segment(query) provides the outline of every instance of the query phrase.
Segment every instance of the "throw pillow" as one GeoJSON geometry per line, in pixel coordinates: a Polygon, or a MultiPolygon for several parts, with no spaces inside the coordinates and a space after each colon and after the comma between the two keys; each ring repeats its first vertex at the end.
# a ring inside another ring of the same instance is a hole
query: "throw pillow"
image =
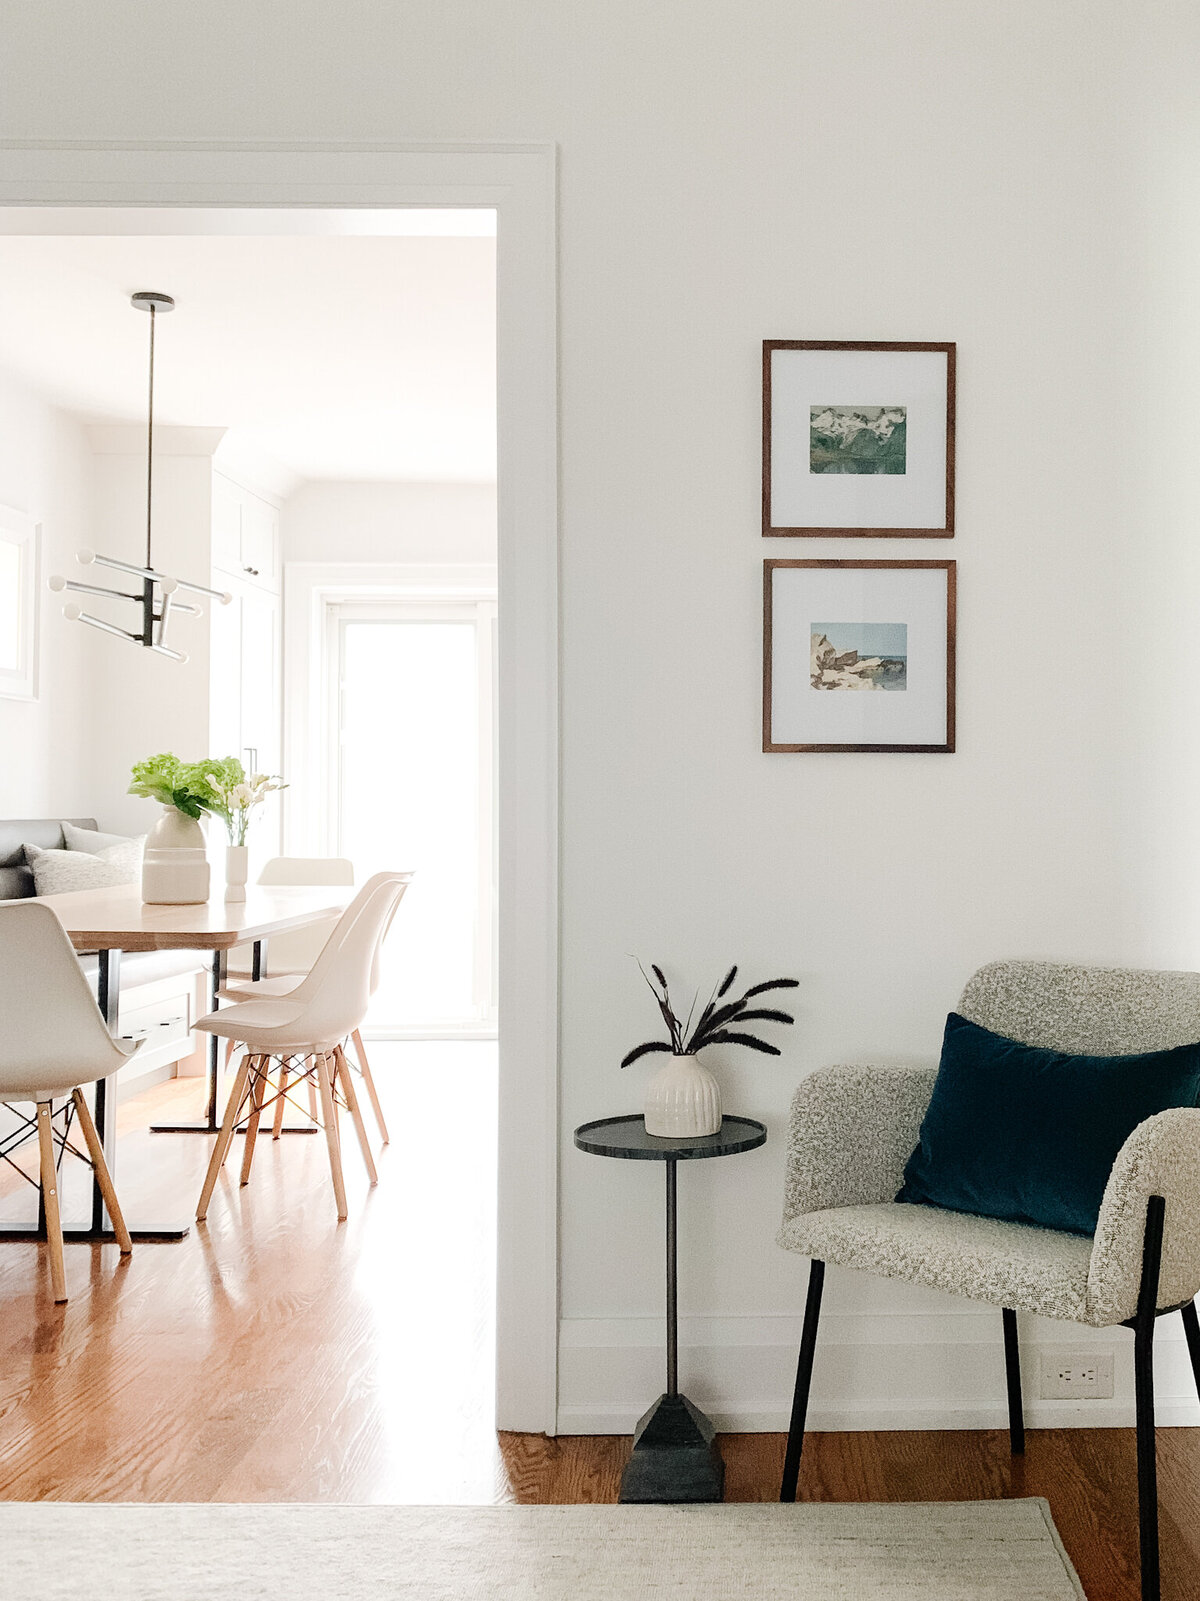
{"type": "Polygon", "coordinates": [[[109,887],[136,882],[140,871],[142,848],[142,840],[127,840],[92,854],[78,850],[44,850],[28,844],[24,846],[26,860],[33,874],[36,895],[41,896],[92,888],[109,887]]]}
{"type": "Polygon", "coordinates": [[[897,1200],[1088,1235],[1094,1234],[1106,1184],[1121,1145],[1142,1121],[1168,1108],[1196,1105],[1200,1092],[1200,1043],[1147,1054],[1104,1057],[1072,1055],[1016,1043],[953,1013],[948,1016],[937,1080],[897,1200]]]}
{"type": "MultiPolygon", "coordinates": [[[[64,820],[61,825],[67,850],[86,852],[90,854],[96,854],[105,848],[130,842],[130,837],[80,827],[64,820]]],[[[138,844],[144,843],[145,835],[135,837],[138,844]]]]}

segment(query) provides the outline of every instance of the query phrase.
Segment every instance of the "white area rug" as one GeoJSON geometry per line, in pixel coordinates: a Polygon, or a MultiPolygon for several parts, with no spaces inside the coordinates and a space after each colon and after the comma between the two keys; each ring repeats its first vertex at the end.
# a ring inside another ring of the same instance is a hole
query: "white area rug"
{"type": "Polygon", "coordinates": [[[1081,1601],[1083,1593],[1042,1499],[1004,1501],[901,1505],[832,1504],[680,1506],[417,1507],[302,1505],[90,1505],[54,1503],[0,1505],[0,1548],[5,1595],[28,1601],[412,1601],[643,1601],[643,1597],[687,1601],[1005,1601],[1081,1601]]]}

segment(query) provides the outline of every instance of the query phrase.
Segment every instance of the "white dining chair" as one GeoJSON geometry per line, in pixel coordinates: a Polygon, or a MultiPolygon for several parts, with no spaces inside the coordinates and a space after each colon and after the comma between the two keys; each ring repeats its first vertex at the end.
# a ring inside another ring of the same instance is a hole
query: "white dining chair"
{"type": "MultiPolygon", "coordinates": [[[[256,981],[248,971],[231,975],[218,994],[221,1000],[236,1001],[257,997],[290,995],[310,970],[337,921],[336,917],[275,938],[269,948],[270,976],[256,981]]],[[[282,857],[269,860],[258,880],[259,884],[324,885],[353,884],[353,866],[349,859],[282,857]]],[[[383,1145],[389,1143],[390,1135],[360,1029],[352,1031],[354,1058],[350,1065],[356,1067],[363,1080],[383,1145]]],[[[399,904],[399,897],[381,934],[372,967],[371,994],[376,994],[380,975],[380,953],[399,904]]],[[[281,1134],[285,1100],[281,1095],[276,1102],[273,1135],[277,1140],[281,1134]]],[[[226,1052],[226,1067],[231,1059],[237,1043],[230,1038],[226,1052]]],[[[310,1094],[315,1102],[315,1087],[310,1084],[310,1094]]],[[[315,1103],[309,1113],[316,1119],[315,1103]]]]}
{"type": "Polygon", "coordinates": [[[51,909],[32,898],[0,904],[0,1103],[34,1103],[34,1118],[15,1113],[39,1141],[39,1171],[54,1299],[58,1304],[67,1300],[56,1143],[61,1153],[76,1152],[69,1139],[71,1114],[77,1119],[122,1255],[131,1252],[132,1245],[82,1086],[113,1075],[141,1045],[114,1039],[107,1028],[63,925],[51,909]],[[65,1129],[59,1136],[53,1123],[55,1099],[68,1101],[65,1129]]]}
{"type": "Polygon", "coordinates": [[[412,877],[410,873],[383,873],[370,878],[343,914],[310,972],[288,994],[251,996],[198,1020],[196,1028],[239,1043],[246,1049],[230,1094],[197,1209],[197,1220],[203,1222],[237,1125],[246,1114],[246,1139],[240,1183],[249,1182],[261,1115],[266,1107],[288,1095],[291,1078],[316,1083],[340,1222],[347,1216],[337,1112],[342,1097],[352,1117],[371,1184],[378,1178],[343,1041],[360,1027],[371,998],[371,978],[381,934],[412,877]],[[270,1083],[271,1063],[280,1062],[278,1086],[270,1083]]]}

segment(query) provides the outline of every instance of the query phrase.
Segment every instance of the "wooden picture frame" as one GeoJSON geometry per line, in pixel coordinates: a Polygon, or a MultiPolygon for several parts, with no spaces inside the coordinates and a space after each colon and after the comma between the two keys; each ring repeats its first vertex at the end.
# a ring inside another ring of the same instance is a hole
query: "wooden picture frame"
{"type": "Polygon", "coordinates": [[[765,559],[763,566],[763,753],[897,752],[953,753],[955,746],[956,562],[949,560],[765,559]]]}
{"type": "Polygon", "coordinates": [[[956,347],[955,343],[783,340],[763,340],[762,531],[763,537],[843,537],[952,538],[955,522],[956,347]]]}

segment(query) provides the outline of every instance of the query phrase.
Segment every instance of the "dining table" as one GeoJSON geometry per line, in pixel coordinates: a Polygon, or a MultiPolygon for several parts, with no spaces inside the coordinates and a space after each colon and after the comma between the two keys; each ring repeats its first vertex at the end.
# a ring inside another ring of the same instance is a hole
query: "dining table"
{"type": "MultiPolygon", "coordinates": [[[[216,1011],[227,980],[229,952],[237,946],[252,946],[251,977],[266,978],[269,938],[338,916],[354,894],[353,886],[247,886],[243,902],[214,898],[192,905],[144,904],[138,884],[129,884],[42,896],[39,901],[57,914],[77,952],[95,953],[98,960],[97,1002],[111,1033],[118,1035],[121,957],[124,952],[194,950],[209,953],[209,1005],[216,1011]]],[[[208,1038],[208,1080],[204,1116],[196,1121],[152,1124],[154,1133],[217,1133],[221,1112],[222,1072],[221,1043],[215,1035],[208,1038]]],[[[110,1172],[117,1178],[116,1104],[117,1074],[95,1082],[94,1119],[110,1172]]],[[[93,1174],[90,1220],[77,1226],[64,1222],[64,1239],[106,1241],[114,1238],[104,1200],[93,1174]]],[[[181,1241],[189,1231],[190,1215],[158,1223],[138,1217],[123,1206],[134,1240],[164,1242],[181,1241]]],[[[44,1236],[44,1218],[36,1224],[0,1224],[0,1238],[39,1238],[44,1236]]]]}

